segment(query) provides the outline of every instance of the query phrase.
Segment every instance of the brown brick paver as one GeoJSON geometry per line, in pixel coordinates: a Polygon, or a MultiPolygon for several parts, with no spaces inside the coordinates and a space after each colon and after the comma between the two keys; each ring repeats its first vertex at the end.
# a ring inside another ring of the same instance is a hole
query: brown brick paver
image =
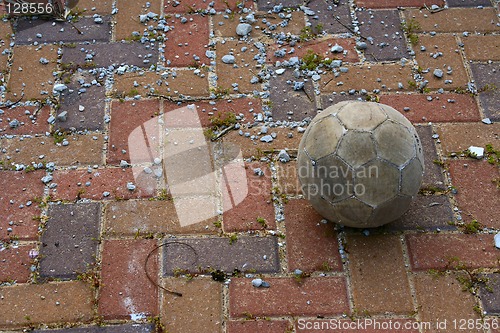
{"type": "Polygon", "coordinates": [[[147,25],[139,22],[139,15],[148,13],[149,12],[153,12],[160,15],[161,9],[161,1],[157,0],[148,1],[151,5],[148,9],[143,2],[132,2],[124,0],[119,0],[116,5],[118,12],[116,16],[116,26],[115,28],[116,40],[120,40],[130,38],[134,30],[142,34],[147,25]]]}
{"type": "Polygon", "coordinates": [[[18,108],[4,110],[4,114],[0,116],[0,135],[25,135],[44,134],[50,129],[47,120],[50,114],[50,107],[44,107],[38,110],[39,107],[27,106],[25,107],[16,107],[18,108]],[[19,121],[20,125],[17,127],[13,128],[8,124],[14,119],[19,121]],[[30,111],[28,115],[26,111],[30,111]],[[37,112],[36,116],[33,114],[37,112]]]}
{"type": "Polygon", "coordinates": [[[498,31],[496,24],[498,21],[494,8],[488,8],[481,9],[473,8],[449,8],[451,9],[441,11],[437,13],[431,14],[425,10],[413,9],[405,11],[404,14],[406,20],[415,19],[419,24],[419,31],[423,31],[428,32],[432,31],[439,32],[461,32],[465,31],[472,32],[489,32],[498,31]]]}
{"type": "MultiPolygon", "coordinates": [[[[472,295],[466,291],[463,291],[462,287],[454,275],[436,277],[426,273],[418,273],[414,277],[417,301],[420,307],[421,320],[432,324],[431,329],[426,329],[425,332],[442,332],[445,327],[447,332],[462,332],[459,326],[460,320],[478,319],[479,315],[474,311],[475,301],[472,295]],[[440,325],[447,325],[437,327],[436,322],[442,323],[440,325]],[[457,325],[455,326],[454,319],[457,325]]],[[[483,330],[466,329],[471,332],[479,332],[483,330]]]]}
{"type": "MultiPolygon", "coordinates": [[[[0,25],[0,45],[4,48],[8,47],[10,42],[10,37],[12,33],[12,29],[10,23],[8,22],[1,22],[0,25]]],[[[0,57],[0,70],[3,74],[4,73],[9,70],[8,69],[8,54],[1,54],[0,57]]]]}
{"type": "Polygon", "coordinates": [[[485,147],[486,144],[492,144],[497,150],[500,145],[500,124],[495,123],[487,127],[481,123],[468,123],[454,124],[449,123],[445,124],[441,124],[437,125],[437,133],[439,134],[444,155],[447,155],[453,152],[460,152],[467,149],[471,146],[485,147]]]}
{"type": "Polygon", "coordinates": [[[402,67],[398,64],[374,64],[376,65],[352,66],[346,66],[349,71],[336,77],[332,75],[323,75],[320,81],[320,89],[324,92],[347,92],[353,89],[359,92],[364,89],[370,92],[377,89],[383,92],[400,90],[397,83],[402,83],[404,87],[403,92],[410,89],[408,82],[413,80],[411,73],[411,68],[407,66],[402,67]]]}
{"type": "Polygon", "coordinates": [[[154,119],[160,113],[160,103],[156,100],[144,100],[140,101],[113,102],[111,106],[110,137],[108,143],[107,164],[119,165],[121,160],[124,160],[133,163],[152,162],[155,157],[159,157],[159,141],[153,141],[151,139],[155,138],[159,140],[159,127],[158,122],[160,118],[154,119]],[[141,141],[145,141],[144,132],[151,137],[149,145],[151,148],[151,152],[145,151],[141,141]],[[134,162],[131,162],[131,155],[133,155],[134,162]],[[151,157],[150,153],[154,154],[151,157]]]}
{"type": "Polygon", "coordinates": [[[429,81],[427,87],[432,90],[442,88],[446,90],[454,89],[465,86],[469,80],[467,76],[455,37],[451,35],[442,35],[433,37],[424,35],[420,35],[418,44],[415,48],[416,55],[415,58],[420,68],[428,73],[423,73],[424,79],[429,81]],[[433,74],[436,69],[442,70],[444,74],[442,78],[438,78],[433,74]],[[425,47],[425,51],[420,50],[421,46],[425,47]]]}
{"type": "Polygon", "coordinates": [[[426,0],[415,0],[407,1],[403,2],[395,0],[384,0],[380,1],[374,0],[356,0],[355,2],[358,7],[363,7],[376,9],[381,8],[388,8],[411,7],[421,7],[425,4],[429,5],[435,4],[441,6],[445,3],[441,0],[436,0],[429,2],[424,1],[426,0]]]}
{"type": "MultiPolygon", "coordinates": [[[[111,240],[105,241],[102,256],[102,270],[101,274],[102,284],[98,306],[98,313],[108,319],[131,319],[133,316],[142,314],[146,315],[153,316],[158,314],[158,298],[157,287],[152,284],[147,278],[145,268],[146,259],[149,253],[154,250],[157,244],[155,240],[111,240]]],[[[157,253],[150,257],[147,268],[150,276],[156,280],[158,269],[157,253]]]]}
{"type": "Polygon", "coordinates": [[[180,94],[184,95],[197,97],[204,96],[208,96],[209,92],[208,87],[208,82],[207,78],[195,74],[190,70],[178,70],[174,78],[171,72],[168,77],[163,77],[156,73],[148,72],[142,75],[139,73],[126,73],[122,75],[118,75],[115,79],[114,91],[116,95],[134,96],[137,93],[144,97],[151,93],[156,94],[176,97],[180,94]],[[138,86],[135,86],[134,82],[137,82],[138,86]]]}
{"type": "Polygon", "coordinates": [[[245,168],[247,181],[230,186],[227,193],[224,197],[223,210],[224,208],[223,221],[224,230],[228,232],[263,229],[265,228],[274,229],[276,228],[274,213],[274,208],[271,199],[271,176],[269,168],[263,163],[252,163],[238,168],[245,168]],[[255,174],[255,169],[261,169],[265,174],[261,176],[255,174]],[[236,202],[241,194],[246,192],[247,194],[240,202],[236,202]],[[261,218],[265,220],[263,224],[258,222],[261,218]]]}
{"type": "Polygon", "coordinates": [[[48,82],[54,80],[52,73],[56,68],[57,52],[57,47],[47,45],[42,47],[26,46],[16,46],[13,51],[15,55],[9,79],[7,99],[16,101],[22,97],[25,101],[33,98],[46,99],[47,95],[52,93],[53,84],[48,82]],[[40,63],[40,58],[46,58],[50,63],[44,64],[40,63]],[[42,94],[44,90],[47,94],[42,94]]]}
{"type": "Polygon", "coordinates": [[[176,209],[172,200],[150,201],[152,200],[128,200],[124,201],[112,201],[106,206],[105,213],[105,224],[106,232],[112,235],[121,235],[134,236],[138,234],[147,235],[154,233],[182,234],[189,233],[203,234],[210,233],[217,233],[218,230],[214,225],[212,220],[204,221],[194,224],[190,224],[185,226],[181,225],[176,214],[176,209]]]}
{"type": "Polygon", "coordinates": [[[495,185],[495,181],[500,175],[498,168],[484,161],[457,161],[450,161],[450,173],[452,178],[452,182],[458,191],[456,198],[463,217],[468,222],[475,219],[484,226],[496,228],[500,226],[495,208],[500,204],[500,189],[495,185]]]}
{"type": "Polygon", "coordinates": [[[498,258],[498,250],[493,247],[493,236],[478,234],[474,235],[454,234],[421,234],[419,235],[408,235],[407,238],[411,263],[414,270],[443,269],[449,268],[452,269],[458,264],[463,264],[470,268],[485,267],[496,267],[498,258]]]}
{"type": "Polygon", "coordinates": [[[250,93],[256,90],[261,90],[258,83],[254,84],[250,82],[253,76],[257,75],[260,69],[256,67],[257,64],[253,57],[259,54],[259,50],[251,44],[243,41],[227,41],[224,43],[219,43],[216,45],[217,59],[217,73],[218,77],[217,86],[223,93],[233,93],[237,92],[242,93],[250,93]],[[235,58],[234,64],[227,64],[222,62],[222,58],[227,55],[233,55],[235,58]],[[246,51],[241,50],[246,47],[246,51]]]}
{"type": "Polygon", "coordinates": [[[306,278],[300,283],[291,278],[271,278],[265,279],[272,286],[269,288],[256,288],[252,286],[251,279],[233,279],[230,285],[229,294],[229,308],[231,317],[242,317],[247,313],[258,316],[305,315],[315,316],[320,315],[331,315],[345,313],[349,312],[349,306],[347,301],[346,286],[346,282],[344,278],[335,277],[321,278],[312,278],[306,278]]]}
{"type": "Polygon", "coordinates": [[[306,200],[290,200],[285,206],[284,210],[286,221],[286,237],[288,244],[287,252],[288,256],[288,267],[291,272],[297,269],[308,272],[315,271],[338,271],[342,270],[342,266],[338,250],[337,235],[333,228],[333,224],[322,222],[323,218],[314,210],[306,200]],[[326,244],[320,247],[316,245],[322,243],[326,244]]]}
{"type": "Polygon", "coordinates": [[[18,163],[29,165],[33,162],[53,162],[58,166],[90,165],[101,164],[103,160],[103,155],[102,151],[104,138],[102,134],[96,133],[91,135],[71,135],[65,136],[70,145],[63,146],[54,142],[54,138],[50,137],[36,137],[24,138],[0,139],[0,146],[5,149],[5,153],[0,154],[0,160],[7,164],[18,163]],[[7,160],[8,155],[11,159],[7,160]]]}
{"type": "Polygon", "coordinates": [[[500,60],[500,36],[496,35],[492,35],[480,36],[473,35],[466,38],[461,38],[464,44],[465,54],[468,59],[477,61],[500,60]]]}
{"type": "Polygon", "coordinates": [[[399,237],[395,236],[387,236],[348,236],[347,242],[349,257],[352,263],[351,268],[352,284],[355,308],[360,312],[367,311],[371,314],[390,312],[401,314],[407,314],[413,312],[413,307],[410,288],[404,267],[403,253],[399,237]]]}
{"type": "Polygon", "coordinates": [[[30,325],[45,324],[52,324],[64,322],[86,322],[90,321],[93,315],[92,294],[92,290],[86,283],[74,281],[74,282],[53,283],[34,285],[25,284],[8,287],[2,287],[0,290],[0,313],[9,315],[7,316],[1,316],[0,328],[26,327],[30,325]]]}
{"type": "Polygon", "coordinates": [[[163,317],[162,322],[169,332],[199,332],[204,331],[217,333],[222,331],[222,324],[223,320],[222,311],[222,285],[208,278],[202,278],[190,281],[186,281],[177,279],[165,279],[163,286],[169,289],[182,294],[182,297],[165,294],[163,300],[163,317]]]}

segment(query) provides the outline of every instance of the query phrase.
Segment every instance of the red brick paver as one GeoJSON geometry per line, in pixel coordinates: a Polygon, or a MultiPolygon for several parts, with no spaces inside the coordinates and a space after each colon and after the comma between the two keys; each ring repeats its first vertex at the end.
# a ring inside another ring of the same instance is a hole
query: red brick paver
{"type": "Polygon", "coordinates": [[[271,278],[265,279],[272,286],[269,288],[256,288],[252,286],[251,279],[233,279],[230,285],[229,296],[229,302],[230,316],[235,317],[241,317],[247,314],[258,316],[306,315],[314,316],[319,315],[332,315],[345,313],[349,313],[349,306],[347,301],[346,286],[346,282],[344,278],[333,277],[323,278],[314,278],[306,278],[302,281],[297,281],[292,278],[271,278]]]}
{"type": "Polygon", "coordinates": [[[468,95],[456,94],[444,94],[436,95],[432,94],[426,95],[415,94],[407,95],[382,95],[380,98],[380,103],[391,106],[399,111],[413,123],[440,122],[465,122],[480,121],[478,106],[474,98],[468,95]],[[428,98],[429,95],[432,99],[430,102],[428,98]]]}
{"type": "Polygon", "coordinates": [[[462,215],[468,223],[474,219],[484,226],[489,227],[498,228],[500,224],[497,217],[498,215],[495,208],[500,204],[500,190],[496,184],[500,176],[498,167],[492,165],[485,161],[457,161],[450,161],[450,173],[452,178],[452,182],[458,191],[456,196],[458,205],[462,212],[462,215]]]}
{"type": "Polygon", "coordinates": [[[486,267],[496,267],[498,256],[498,250],[494,248],[493,236],[478,234],[473,235],[455,234],[421,234],[419,235],[408,235],[407,238],[411,263],[414,270],[443,269],[452,269],[458,265],[464,265],[471,268],[486,267]]]}
{"type": "Polygon", "coordinates": [[[27,282],[30,276],[30,270],[31,260],[29,256],[29,251],[35,246],[29,245],[17,247],[10,247],[0,252],[0,260],[4,269],[0,270],[0,282],[8,282],[15,281],[18,283],[22,283],[27,282]]]}
{"type": "Polygon", "coordinates": [[[288,257],[288,267],[291,272],[297,269],[308,272],[315,271],[338,271],[342,270],[342,266],[338,250],[337,236],[332,223],[327,223],[312,207],[306,200],[290,200],[285,206],[284,210],[286,221],[286,237],[288,245],[287,251],[288,257]],[[319,247],[318,244],[325,244],[319,247]]]}
{"type": "Polygon", "coordinates": [[[41,179],[46,174],[42,171],[36,171],[27,173],[22,171],[18,172],[0,171],[0,187],[2,190],[0,193],[0,209],[1,213],[0,228],[0,237],[5,240],[11,237],[16,238],[33,240],[37,236],[39,221],[38,217],[40,216],[41,210],[38,205],[42,199],[43,193],[43,184],[41,179]]]}
{"type": "Polygon", "coordinates": [[[51,191],[52,196],[56,199],[73,200],[80,198],[87,198],[96,200],[103,199],[123,199],[151,197],[156,194],[156,181],[152,175],[144,175],[144,178],[140,178],[134,177],[134,173],[136,174],[142,171],[142,168],[125,168],[127,169],[117,168],[95,169],[90,168],[89,170],[72,170],[56,171],[54,174],[54,182],[58,184],[57,188],[51,191]],[[129,182],[135,185],[137,189],[131,190],[126,187],[129,182]]]}
{"type": "MultiPolygon", "coordinates": [[[[150,252],[156,248],[156,240],[110,240],[104,242],[102,258],[102,287],[100,292],[98,313],[108,319],[132,319],[138,316],[153,316],[158,314],[158,298],[157,287],[150,282],[146,276],[145,265],[146,259],[150,252]]],[[[149,275],[156,281],[158,269],[157,253],[151,256],[147,267],[149,275]]]]}

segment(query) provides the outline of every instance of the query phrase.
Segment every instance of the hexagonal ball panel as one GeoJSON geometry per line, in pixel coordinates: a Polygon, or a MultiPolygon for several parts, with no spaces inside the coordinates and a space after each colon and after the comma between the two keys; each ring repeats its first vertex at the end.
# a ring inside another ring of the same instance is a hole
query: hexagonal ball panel
{"type": "Polygon", "coordinates": [[[339,141],[344,131],[343,127],[338,120],[338,119],[333,116],[323,118],[319,121],[309,125],[309,131],[304,139],[303,150],[304,148],[313,160],[316,160],[331,154],[336,150],[339,141]]]}
{"type": "Polygon", "coordinates": [[[399,169],[392,165],[384,161],[376,160],[356,169],[355,170],[355,187],[356,197],[362,201],[372,206],[376,206],[385,202],[395,197],[399,191],[399,184],[401,175],[399,169]]]}
{"type": "Polygon", "coordinates": [[[374,131],[374,135],[378,148],[378,156],[391,162],[399,166],[403,165],[411,159],[416,156],[414,137],[407,128],[400,124],[390,121],[386,121],[374,131]]]}
{"type": "Polygon", "coordinates": [[[418,192],[420,188],[423,176],[424,167],[422,162],[416,157],[412,159],[408,165],[406,165],[402,171],[401,193],[410,196],[415,196],[418,192]]]}
{"type": "Polygon", "coordinates": [[[377,103],[369,102],[351,102],[343,107],[338,113],[337,116],[346,127],[348,129],[370,131],[374,129],[387,119],[386,114],[382,111],[377,103]]]}
{"type": "Polygon", "coordinates": [[[332,220],[332,221],[346,226],[359,228],[366,227],[369,221],[373,211],[373,208],[365,203],[362,202],[355,198],[350,198],[337,203],[332,205],[332,209],[336,212],[336,216],[337,220],[332,220]]]}
{"type": "Polygon", "coordinates": [[[412,198],[408,196],[399,196],[386,202],[375,208],[372,217],[371,217],[367,227],[377,227],[391,222],[399,218],[408,210],[412,200],[412,198]]]}
{"type": "Polygon", "coordinates": [[[336,202],[347,198],[354,195],[354,190],[353,169],[351,168],[335,155],[332,155],[322,158],[317,161],[310,181],[316,185],[316,189],[309,188],[309,190],[313,190],[316,194],[321,196],[327,199],[331,202],[336,202]]]}
{"type": "Polygon", "coordinates": [[[368,162],[377,156],[375,144],[370,132],[359,132],[350,130],[342,136],[337,153],[341,158],[354,168],[356,168],[368,162]]]}

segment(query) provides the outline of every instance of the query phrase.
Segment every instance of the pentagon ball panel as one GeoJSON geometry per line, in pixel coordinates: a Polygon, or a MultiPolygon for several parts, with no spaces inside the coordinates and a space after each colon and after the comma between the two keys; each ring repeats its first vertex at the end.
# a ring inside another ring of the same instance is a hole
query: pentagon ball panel
{"type": "Polygon", "coordinates": [[[299,145],[298,160],[298,174],[304,195],[321,215],[335,223],[358,228],[377,227],[395,220],[405,213],[420,187],[424,170],[424,164],[422,146],[415,128],[402,114],[389,106],[377,103],[345,101],[329,107],[315,117],[307,129],[299,145]]]}

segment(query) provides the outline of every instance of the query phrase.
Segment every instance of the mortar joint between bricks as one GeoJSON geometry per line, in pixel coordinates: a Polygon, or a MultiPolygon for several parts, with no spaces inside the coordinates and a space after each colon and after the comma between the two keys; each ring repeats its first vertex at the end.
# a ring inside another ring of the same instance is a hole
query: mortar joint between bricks
{"type": "Polygon", "coordinates": [[[400,237],[402,251],[406,274],[411,294],[412,303],[414,310],[414,316],[418,321],[423,320],[420,318],[418,300],[416,294],[416,290],[415,283],[413,278],[413,274],[409,254],[409,250],[404,233],[400,237]]]}

